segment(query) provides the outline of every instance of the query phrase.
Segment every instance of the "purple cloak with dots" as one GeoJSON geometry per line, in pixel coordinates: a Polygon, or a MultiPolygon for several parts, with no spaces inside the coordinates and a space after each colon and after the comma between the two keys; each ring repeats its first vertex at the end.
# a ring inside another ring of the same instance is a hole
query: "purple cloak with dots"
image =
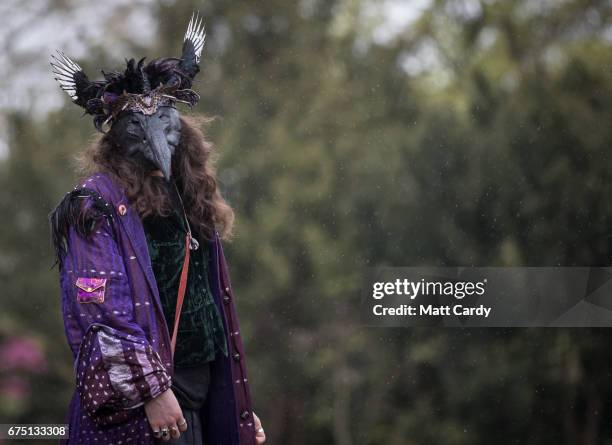
{"type": "MultiPolygon", "coordinates": [[[[96,190],[111,208],[112,218],[99,221],[90,239],[83,239],[71,226],[68,237],[68,251],[60,268],[61,303],[66,335],[74,360],[75,389],[66,421],[70,427],[69,439],[60,441],[64,444],[127,444],[154,445],[154,439],[144,411],[144,403],[170,387],[173,373],[169,330],[164,317],[140,217],[130,205],[122,189],[106,173],[96,173],[78,185],[96,190]]],[[[215,303],[222,314],[230,354],[227,358],[221,354],[211,365],[211,381],[203,416],[205,431],[204,442],[211,445],[254,445],[255,441],[252,407],[244,353],[228,270],[218,232],[210,243],[209,279],[215,303]]],[[[93,205],[92,197],[83,205],[93,205]]]]}

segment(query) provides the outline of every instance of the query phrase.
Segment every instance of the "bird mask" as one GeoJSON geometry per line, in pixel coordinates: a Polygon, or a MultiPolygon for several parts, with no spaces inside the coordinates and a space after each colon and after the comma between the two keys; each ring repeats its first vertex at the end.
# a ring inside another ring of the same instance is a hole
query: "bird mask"
{"type": "Polygon", "coordinates": [[[98,131],[108,134],[113,143],[121,149],[124,154],[138,159],[161,171],[167,180],[171,178],[171,160],[180,138],[181,126],[176,103],[185,103],[191,107],[199,101],[199,95],[191,89],[193,79],[199,71],[199,64],[205,38],[205,31],[201,17],[192,14],[184,39],[181,58],[159,58],[145,64],[145,57],[137,62],[133,59],[126,60],[127,66],[124,72],[102,72],[104,80],[90,81],[80,66],[60,51],[51,58],[52,70],[62,89],[68,93],[74,103],[85,109],[85,113],[93,116],[94,125],[98,131]]]}

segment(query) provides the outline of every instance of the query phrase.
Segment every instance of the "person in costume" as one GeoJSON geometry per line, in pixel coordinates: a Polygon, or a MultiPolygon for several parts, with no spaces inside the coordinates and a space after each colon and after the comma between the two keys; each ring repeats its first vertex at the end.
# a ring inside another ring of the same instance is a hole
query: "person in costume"
{"type": "Polygon", "coordinates": [[[165,443],[220,445],[261,445],[266,439],[261,423],[253,411],[243,345],[222,240],[230,239],[234,213],[220,194],[211,162],[214,147],[206,141],[195,119],[180,114],[175,104],[195,105],[200,97],[190,88],[198,71],[205,35],[202,19],[195,14],[189,22],[180,58],[161,58],[150,61],[130,59],[124,72],[103,72],[104,80],[90,81],[78,64],[60,52],[51,61],[56,80],[76,104],[92,115],[95,127],[103,133],[81,158],[88,174],[48,215],[59,268],[62,310],[66,337],[73,355],[76,387],[68,411],[69,437],[62,444],[128,444],[149,445],[165,443]]]}

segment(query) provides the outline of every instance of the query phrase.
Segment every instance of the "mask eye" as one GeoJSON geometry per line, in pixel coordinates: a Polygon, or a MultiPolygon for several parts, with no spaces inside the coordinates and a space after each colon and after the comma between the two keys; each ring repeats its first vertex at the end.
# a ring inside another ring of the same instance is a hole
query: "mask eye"
{"type": "Polygon", "coordinates": [[[139,125],[140,123],[138,119],[134,118],[132,118],[131,120],[130,118],[130,123],[134,125],[139,125]]]}

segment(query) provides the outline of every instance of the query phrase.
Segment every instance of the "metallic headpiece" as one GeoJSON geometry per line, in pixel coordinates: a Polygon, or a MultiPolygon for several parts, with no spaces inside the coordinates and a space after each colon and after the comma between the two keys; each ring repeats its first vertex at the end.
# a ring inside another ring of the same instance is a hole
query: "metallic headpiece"
{"type": "Polygon", "coordinates": [[[199,71],[199,63],[205,40],[205,29],[202,18],[193,13],[185,34],[181,58],[161,58],[153,60],[145,65],[143,57],[137,64],[134,59],[126,60],[127,66],[124,72],[102,72],[104,80],[90,81],[80,66],[60,51],[52,56],[51,64],[53,73],[61,88],[68,93],[74,103],[84,108],[86,113],[94,116],[94,125],[100,131],[104,131],[114,123],[122,111],[136,111],[148,115],[154,114],[159,106],[173,106],[177,101],[192,106],[198,102],[200,96],[191,89],[193,79],[199,71]]]}

